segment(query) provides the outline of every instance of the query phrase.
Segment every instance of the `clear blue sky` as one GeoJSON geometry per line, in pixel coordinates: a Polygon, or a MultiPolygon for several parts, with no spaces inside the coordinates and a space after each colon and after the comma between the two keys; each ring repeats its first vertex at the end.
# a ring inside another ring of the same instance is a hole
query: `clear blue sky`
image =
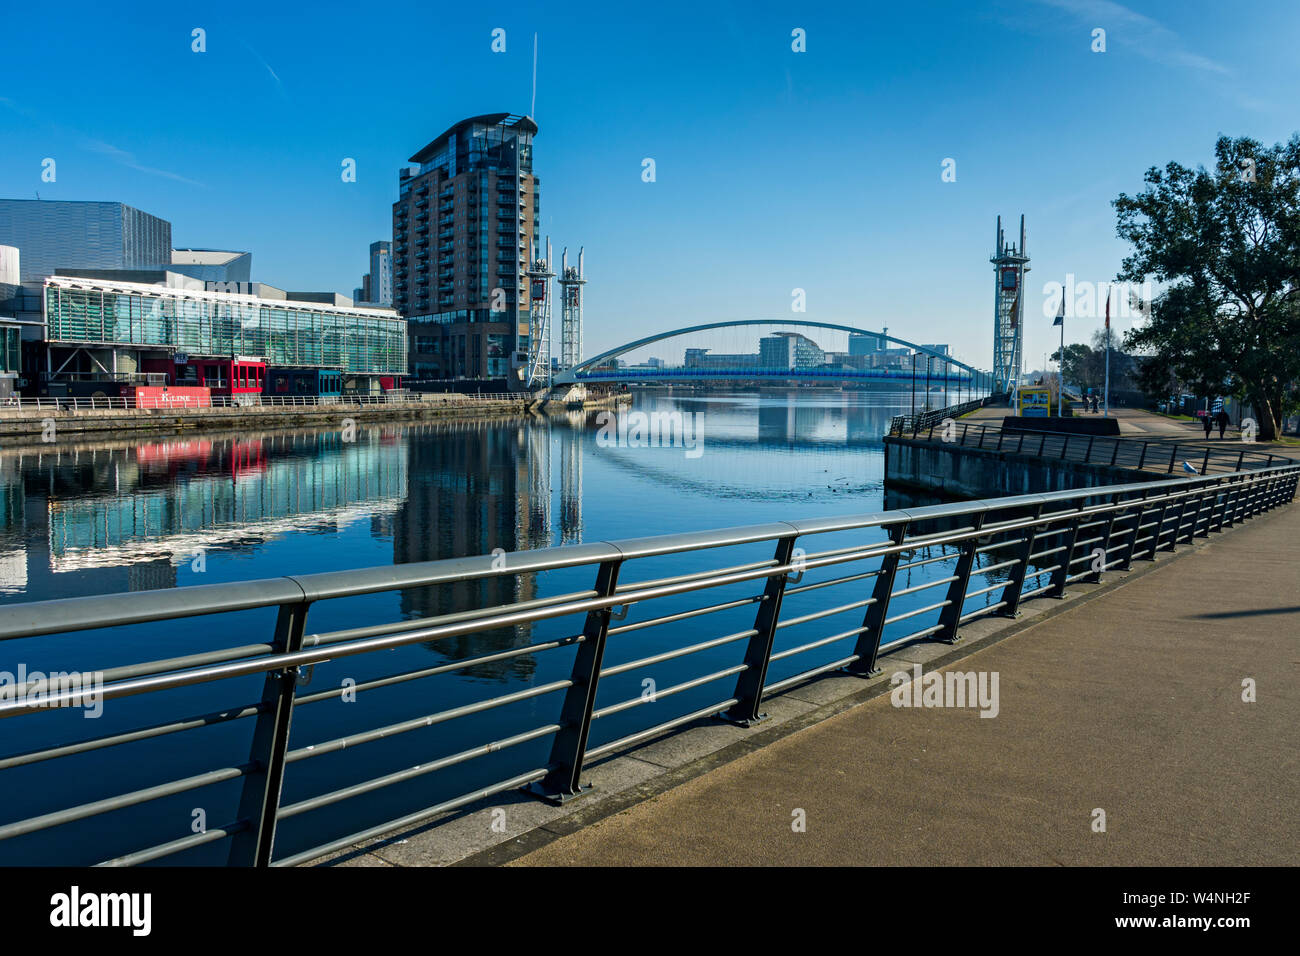
{"type": "MultiPolygon", "coordinates": [[[[806,289],[808,318],[882,327],[913,341],[953,343],[956,353],[984,367],[990,362],[993,220],[1027,214],[1032,265],[1025,365],[1035,368],[1056,337],[1042,309],[1044,281],[1113,279],[1123,253],[1110,202],[1120,191],[1135,192],[1150,164],[1207,162],[1219,133],[1277,142],[1295,133],[1300,4],[1288,1],[1239,4],[1182,0],[1120,4],[1099,0],[831,4],[759,3],[531,4],[321,3],[279,11],[270,3],[117,5],[71,1],[9,4],[0,38],[0,196],[123,201],[172,221],[174,244],[250,250],[256,279],[284,288],[353,291],[365,269],[368,242],[388,237],[398,170],[411,154],[458,119],[491,111],[529,112],[534,32],[538,35],[535,168],[542,181],[542,227],[557,246],[587,247],[587,355],[650,331],[718,319],[790,316],[791,289],[806,289]],[[57,183],[39,181],[45,157],[57,160],[57,183]],[[340,181],[345,156],[357,160],[358,182],[340,181]],[[206,29],[207,53],[190,51],[194,27],[206,29]],[[506,53],[490,51],[492,29],[506,29],[506,53]],[[1105,54],[1090,51],[1095,27],[1107,30],[1105,54]],[[941,182],[943,159],[956,159],[956,183],[941,182]],[[645,156],[656,160],[657,182],[640,179],[645,156]],[[790,49],[795,27],[806,30],[807,52],[790,49]]],[[[1078,321],[1066,338],[1083,341],[1097,323],[1078,321]]]]}

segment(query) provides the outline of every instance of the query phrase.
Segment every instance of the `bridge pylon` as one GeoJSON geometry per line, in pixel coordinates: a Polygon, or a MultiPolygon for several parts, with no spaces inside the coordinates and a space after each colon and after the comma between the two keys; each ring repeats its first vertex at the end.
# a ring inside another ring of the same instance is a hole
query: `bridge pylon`
{"type": "Polygon", "coordinates": [[[1007,244],[999,215],[997,219],[995,254],[989,258],[994,265],[995,279],[993,370],[994,390],[1011,394],[1019,384],[1023,369],[1023,322],[1025,287],[1025,275],[1029,270],[1029,258],[1025,251],[1025,222],[1021,215],[1019,244],[1007,244]]]}
{"type": "Polygon", "coordinates": [[[550,267],[551,257],[551,245],[548,237],[546,242],[545,257],[541,258],[530,242],[530,265],[528,273],[530,285],[529,342],[529,358],[527,380],[529,389],[545,389],[551,384],[551,280],[555,274],[550,267]]]}

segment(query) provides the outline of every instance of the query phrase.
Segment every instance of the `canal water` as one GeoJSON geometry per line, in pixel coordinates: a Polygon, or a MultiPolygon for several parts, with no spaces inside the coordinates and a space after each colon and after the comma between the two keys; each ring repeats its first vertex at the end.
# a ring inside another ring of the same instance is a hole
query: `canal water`
{"type": "MultiPolygon", "coordinates": [[[[429,423],[359,428],[352,442],[337,429],[51,444],[0,450],[0,604],[267,578],[767,522],[872,512],[913,502],[884,489],[882,437],[892,416],[910,411],[909,393],[796,389],[747,392],[645,390],[636,394],[630,412],[680,413],[692,440],[656,448],[650,435],[612,431],[595,412],[470,423],[429,423]]],[[[21,757],[44,747],[242,707],[260,697],[261,678],[231,680],[108,702],[94,720],[71,707],[0,721],[0,824],[247,761],[252,720],[234,720],[45,761],[21,757]]],[[[573,652],[562,650],[473,665],[436,676],[297,708],[292,745],[297,748],[567,677],[573,652]]],[[[282,801],[287,806],[555,721],[562,694],[551,694],[290,764],[282,801]]],[[[0,863],[90,863],[236,820],[240,781],[227,781],[0,842],[0,863]]],[[[275,619],[269,610],[5,642],[0,647],[0,672],[89,671],[267,640],[275,619]]],[[[545,763],[547,738],[286,817],[278,835],[278,857],[384,822],[545,763]]],[[[324,602],[311,609],[309,633],[413,618],[591,588],[590,569],[570,569],[521,582],[516,577],[324,602]]],[[[574,633],[572,619],[429,643],[317,665],[299,694],[471,658],[574,633]]],[[[753,605],[611,638],[607,667],[752,626],[753,605]]],[[[744,641],[603,680],[598,706],[638,697],[651,679],[661,688],[734,665],[743,657],[744,641]]],[[[594,746],[731,696],[732,677],[667,698],[596,722],[594,746]]],[[[647,560],[626,582],[770,558],[770,543],[758,549],[647,560]]],[[[773,663],[772,681],[851,653],[852,640],[773,663]]],[[[173,863],[221,863],[228,843],[219,841],[168,858],[173,863]]],[[[659,615],[702,605],[701,595],[685,595],[653,609],[659,615]]],[[[948,573],[941,563],[916,569],[913,583],[948,573]]],[[[839,631],[860,623],[861,609],[840,619],[839,631]]],[[[792,642],[833,633],[824,623],[792,642]]]]}

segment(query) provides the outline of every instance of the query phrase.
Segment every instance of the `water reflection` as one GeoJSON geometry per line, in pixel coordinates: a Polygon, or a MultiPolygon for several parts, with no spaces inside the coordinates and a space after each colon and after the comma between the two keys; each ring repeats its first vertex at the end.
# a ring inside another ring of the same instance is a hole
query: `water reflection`
{"type": "MultiPolygon", "coordinates": [[[[703,413],[705,454],[688,461],[678,449],[600,448],[594,442],[597,412],[474,423],[432,423],[359,430],[353,442],[337,431],[313,430],[56,445],[0,450],[0,601],[31,600],[177,586],[179,573],[201,556],[207,567],[238,557],[237,579],[380,563],[324,541],[302,552],[303,567],[271,567],[266,553],[273,542],[338,537],[350,527],[367,526],[373,543],[391,543],[394,564],[582,542],[592,524],[593,501],[599,512],[594,531],[601,538],[684,530],[697,520],[684,500],[743,502],[744,508],[709,507],[713,525],[757,521],[756,511],[775,506],[765,517],[787,516],[791,502],[861,510],[843,496],[884,500],[879,437],[907,396],[793,390],[766,393],[646,392],[637,397],[638,409],[703,413]],[[634,493],[636,508],[601,508],[634,493]]],[[[402,615],[420,616],[528,598],[509,577],[402,595],[402,615]]]]}

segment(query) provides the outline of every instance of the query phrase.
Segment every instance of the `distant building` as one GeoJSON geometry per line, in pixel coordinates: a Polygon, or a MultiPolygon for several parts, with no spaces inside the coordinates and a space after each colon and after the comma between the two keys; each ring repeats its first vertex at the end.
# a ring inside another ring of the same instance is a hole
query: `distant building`
{"type": "MultiPolygon", "coordinates": [[[[930,374],[941,376],[952,373],[955,367],[942,359],[922,353],[918,359],[918,370],[928,367],[930,374]]],[[[921,348],[945,356],[950,355],[950,346],[946,344],[926,344],[922,343],[921,348]]]]}
{"type": "Polygon", "coordinates": [[[353,298],[356,302],[385,307],[391,307],[393,303],[393,284],[392,243],[387,241],[378,241],[371,244],[369,250],[370,271],[362,277],[362,285],[354,290],[353,298]]]}
{"type": "Polygon", "coordinates": [[[766,369],[796,368],[800,369],[815,368],[825,364],[825,353],[815,342],[800,333],[788,332],[779,332],[760,339],[760,359],[762,367],[766,369]]]}
{"type": "Polygon", "coordinates": [[[851,333],[848,342],[849,348],[847,353],[851,356],[864,356],[881,351],[887,347],[887,340],[882,336],[867,334],[851,333]]]}
{"type": "Polygon", "coordinates": [[[187,275],[205,282],[223,282],[246,283],[251,281],[251,253],[245,252],[200,249],[176,249],[171,252],[169,271],[187,275]]]}

